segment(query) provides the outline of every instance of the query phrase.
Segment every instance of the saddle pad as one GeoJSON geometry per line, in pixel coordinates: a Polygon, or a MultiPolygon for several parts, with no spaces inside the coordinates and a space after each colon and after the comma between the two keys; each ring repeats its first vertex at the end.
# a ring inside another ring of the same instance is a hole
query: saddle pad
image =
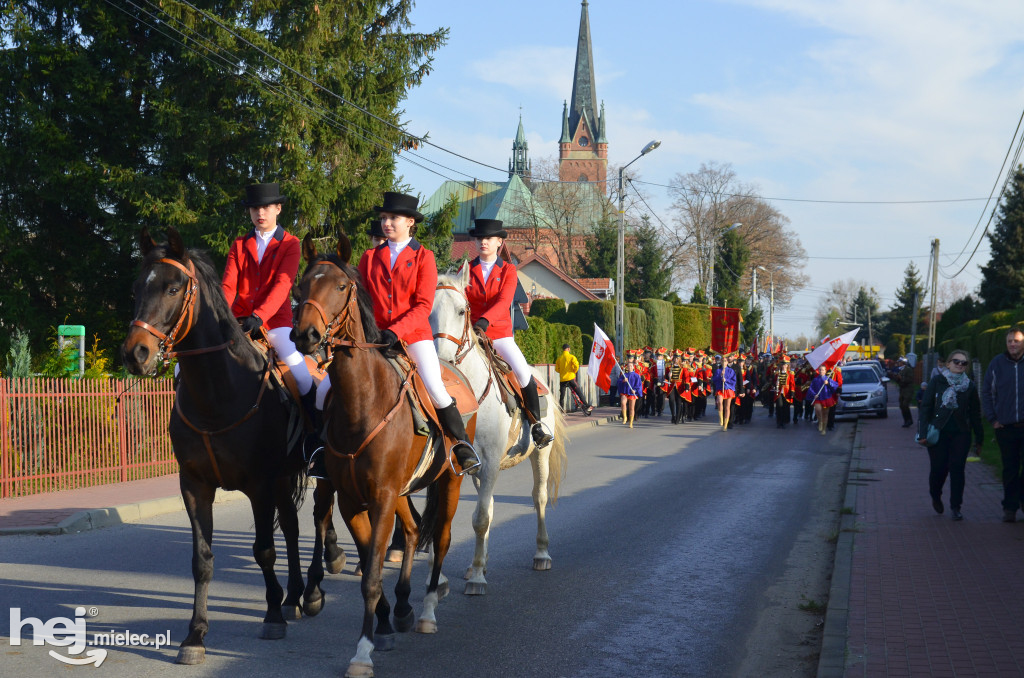
{"type": "Polygon", "coordinates": [[[463,418],[477,411],[478,405],[476,398],[470,386],[468,380],[462,372],[449,361],[440,361],[442,369],[442,381],[447,391],[455,401],[463,418]]]}

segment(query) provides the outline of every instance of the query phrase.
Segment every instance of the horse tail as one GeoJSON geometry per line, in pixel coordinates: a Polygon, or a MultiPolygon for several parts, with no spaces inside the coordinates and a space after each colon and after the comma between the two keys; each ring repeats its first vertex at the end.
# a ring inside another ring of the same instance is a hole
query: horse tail
{"type": "Polygon", "coordinates": [[[554,438],[549,454],[549,471],[547,485],[549,501],[551,505],[557,504],[559,489],[566,472],[567,462],[566,446],[569,441],[566,431],[564,415],[560,407],[555,406],[554,438]]]}
{"type": "Polygon", "coordinates": [[[417,546],[417,550],[425,548],[432,543],[435,530],[438,524],[441,507],[440,496],[437,483],[436,482],[428,486],[426,494],[426,504],[419,525],[419,537],[417,546]]]}

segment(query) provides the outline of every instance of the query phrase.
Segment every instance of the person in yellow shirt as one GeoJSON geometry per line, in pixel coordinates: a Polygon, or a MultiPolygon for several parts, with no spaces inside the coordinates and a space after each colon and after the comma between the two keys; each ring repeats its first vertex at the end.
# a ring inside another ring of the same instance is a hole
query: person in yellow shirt
{"type": "Polygon", "coordinates": [[[567,389],[571,389],[576,396],[584,410],[588,415],[592,412],[593,408],[588,402],[582,393],[576,380],[576,374],[580,367],[578,359],[570,353],[570,348],[569,344],[564,344],[562,353],[556,361],[555,365],[556,369],[560,375],[560,403],[565,403],[565,393],[567,389]]]}

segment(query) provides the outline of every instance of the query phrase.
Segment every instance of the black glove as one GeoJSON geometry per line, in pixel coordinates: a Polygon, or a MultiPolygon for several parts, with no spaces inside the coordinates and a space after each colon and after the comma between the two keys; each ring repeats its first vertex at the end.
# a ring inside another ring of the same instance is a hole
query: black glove
{"type": "Polygon", "coordinates": [[[489,322],[486,318],[480,317],[473,325],[474,329],[480,334],[485,334],[489,326],[489,322]]]}
{"type": "Polygon", "coordinates": [[[241,328],[244,333],[248,334],[262,326],[263,322],[261,318],[255,314],[241,319],[241,328]]]}
{"type": "Polygon", "coordinates": [[[390,330],[385,330],[381,332],[380,342],[377,342],[386,345],[381,349],[386,355],[394,352],[395,347],[399,340],[396,334],[390,330]]]}

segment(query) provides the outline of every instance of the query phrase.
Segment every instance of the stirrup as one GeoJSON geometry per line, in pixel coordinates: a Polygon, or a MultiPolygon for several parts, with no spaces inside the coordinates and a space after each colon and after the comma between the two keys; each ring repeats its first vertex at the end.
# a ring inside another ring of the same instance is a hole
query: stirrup
{"type": "Polygon", "coordinates": [[[307,461],[306,472],[307,477],[311,477],[317,479],[327,479],[327,475],[326,470],[324,454],[325,446],[321,446],[312,451],[307,461]]]}
{"type": "Polygon", "coordinates": [[[451,469],[455,475],[461,477],[468,474],[475,475],[472,472],[477,470],[482,464],[480,458],[472,444],[467,441],[457,441],[448,451],[448,461],[451,469]],[[461,472],[455,469],[453,460],[456,456],[454,450],[457,445],[463,445],[469,448],[472,453],[475,463],[470,463],[462,468],[461,472]]]}
{"type": "Polygon", "coordinates": [[[531,437],[537,449],[543,449],[553,442],[554,437],[547,426],[542,421],[538,421],[531,425],[531,437]],[[540,435],[536,435],[538,430],[540,431],[540,435]]]}

